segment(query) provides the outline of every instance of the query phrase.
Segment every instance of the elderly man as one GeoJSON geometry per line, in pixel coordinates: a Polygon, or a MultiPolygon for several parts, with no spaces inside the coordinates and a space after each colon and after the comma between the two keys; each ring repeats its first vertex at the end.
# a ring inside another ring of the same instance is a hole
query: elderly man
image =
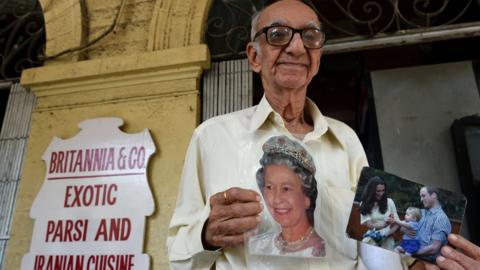
{"type": "MultiPolygon", "coordinates": [[[[358,258],[356,242],[346,237],[345,231],[354,194],[361,169],[367,162],[363,149],[355,133],[343,123],[323,116],[313,102],[306,98],[307,86],[318,71],[324,43],[324,34],[317,14],[306,1],[282,0],[276,1],[254,16],[252,23],[252,41],[247,46],[247,54],[252,70],[260,74],[264,90],[264,97],[256,107],[214,118],[203,123],[195,130],[187,152],[177,203],[170,225],[167,243],[171,268],[184,269],[245,269],[247,262],[244,245],[245,235],[262,224],[268,224],[273,221],[263,219],[261,197],[255,178],[258,161],[262,154],[261,146],[271,136],[285,134],[298,138],[308,147],[316,163],[317,171],[315,177],[318,182],[318,196],[315,214],[315,230],[324,237],[327,244],[327,261],[320,266],[309,264],[313,269],[346,269],[365,268],[358,258]]],[[[393,260],[399,261],[398,256],[392,254],[387,262],[387,269],[393,260]]]]}
{"type": "Polygon", "coordinates": [[[449,219],[441,207],[438,196],[438,190],[435,188],[426,186],[421,188],[420,193],[420,199],[426,209],[422,209],[422,218],[419,224],[418,236],[420,241],[420,248],[417,252],[416,255],[428,261],[434,261],[439,256],[441,247],[447,243],[447,238],[451,231],[451,225],[449,219]]]}

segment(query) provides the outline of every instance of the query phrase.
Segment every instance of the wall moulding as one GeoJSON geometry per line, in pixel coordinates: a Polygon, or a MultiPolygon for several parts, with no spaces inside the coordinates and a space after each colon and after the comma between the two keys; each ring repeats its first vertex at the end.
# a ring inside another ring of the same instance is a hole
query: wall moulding
{"type": "Polygon", "coordinates": [[[199,92],[199,86],[198,79],[194,78],[189,78],[185,79],[177,79],[170,81],[151,83],[144,82],[142,85],[124,85],[121,87],[115,87],[105,88],[99,91],[86,88],[77,92],[64,93],[47,96],[39,96],[35,110],[36,112],[61,110],[66,109],[84,107],[89,107],[99,105],[143,101],[150,101],[156,99],[162,99],[166,98],[193,95],[198,96],[199,92]]]}
{"type": "MultiPolygon", "coordinates": [[[[127,56],[106,58],[59,65],[40,67],[25,70],[22,74],[21,83],[24,87],[31,88],[39,98],[39,107],[42,103],[40,99],[53,97],[57,99],[61,96],[70,96],[74,102],[73,95],[82,94],[81,99],[90,102],[104,102],[110,100],[122,98],[131,98],[152,95],[166,94],[174,92],[179,93],[186,91],[199,90],[198,82],[204,69],[209,68],[210,60],[207,45],[197,45],[186,47],[150,52],[127,56]],[[147,92],[140,90],[138,86],[156,83],[157,87],[147,92]],[[181,81],[185,87],[178,85],[169,85],[169,81],[181,81]],[[90,95],[86,99],[84,95],[90,95]]],[[[62,106],[58,102],[54,102],[55,106],[62,106]]],[[[69,104],[67,99],[64,105],[69,104]]],[[[75,103],[79,103],[78,98],[75,103]]]]}

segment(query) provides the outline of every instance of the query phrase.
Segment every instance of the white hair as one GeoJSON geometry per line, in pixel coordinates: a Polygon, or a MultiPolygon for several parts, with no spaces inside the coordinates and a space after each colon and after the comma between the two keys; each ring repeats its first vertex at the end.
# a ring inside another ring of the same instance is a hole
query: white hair
{"type": "MultiPolygon", "coordinates": [[[[261,48],[259,42],[255,40],[255,34],[256,34],[258,30],[257,28],[259,19],[262,13],[265,9],[267,7],[263,7],[261,10],[255,11],[256,12],[252,15],[251,22],[251,34],[250,38],[253,45],[258,54],[262,53],[261,52],[261,48]]],[[[322,24],[318,25],[316,22],[312,21],[308,23],[309,26],[322,29],[322,24]]],[[[282,23],[283,21],[284,20],[280,20],[277,22],[282,23]]],[[[313,10],[309,5],[306,6],[310,7],[313,10]]],[[[316,13],[315,9],[314,12],[316,13]]],[[[318,13],[317,16],[318,18],[318,13]]]]}
{"type": "Polygon", "coordinates": [[[251,41],[258,55],[259,54],[261,53],[261,49],[260,45],[255,39],[255,35],[257,31],[258,21],[263,10],[257,11],[252,15],[251,24],[251,41]]]}

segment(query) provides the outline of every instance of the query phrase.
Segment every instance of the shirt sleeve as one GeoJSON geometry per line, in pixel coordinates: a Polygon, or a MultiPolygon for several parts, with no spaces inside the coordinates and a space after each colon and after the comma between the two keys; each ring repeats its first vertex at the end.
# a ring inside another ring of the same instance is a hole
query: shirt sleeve
{"type": "Polygon", "coordinates": [[[202,243],[201,236],[203,226],[209,215],[210,211],[208,200],[204,195],[202,190],[201,167],[201,154],[199,140],[197,132],[195,132],[188,148],[181,178],[176,206],[170,224],[167,238],[168,256],[171,269],[210,269],[222,252],[205,250],[202,243]]]}
{"type": "Polygon", "coordinates": [[[420,226],[419,222],[410,222],[409,224],[413,230],[418,231],[420,226]]]}
{"type": "Polygon", "coordinates": [[[442,242],[443,243],[447,242],[447,237],[448,235],[451,231],[451,225],[449,220],[447,216],[446,215],[442,215],[438,217],[433,226],[433,231],[431,236],[432,240],[437,240],[442,242]]]}

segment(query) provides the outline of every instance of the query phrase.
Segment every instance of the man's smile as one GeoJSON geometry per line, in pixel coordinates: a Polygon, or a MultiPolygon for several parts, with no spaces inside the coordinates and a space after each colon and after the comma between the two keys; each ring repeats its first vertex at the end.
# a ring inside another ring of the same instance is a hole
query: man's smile
{"type": "Polygon", "coordinates": [[[285,66],[291,68],[307,68],[308,66],[309,65],[301,62],[292,62],[282,61],[277,63],[277,66],[285,66]]]}

